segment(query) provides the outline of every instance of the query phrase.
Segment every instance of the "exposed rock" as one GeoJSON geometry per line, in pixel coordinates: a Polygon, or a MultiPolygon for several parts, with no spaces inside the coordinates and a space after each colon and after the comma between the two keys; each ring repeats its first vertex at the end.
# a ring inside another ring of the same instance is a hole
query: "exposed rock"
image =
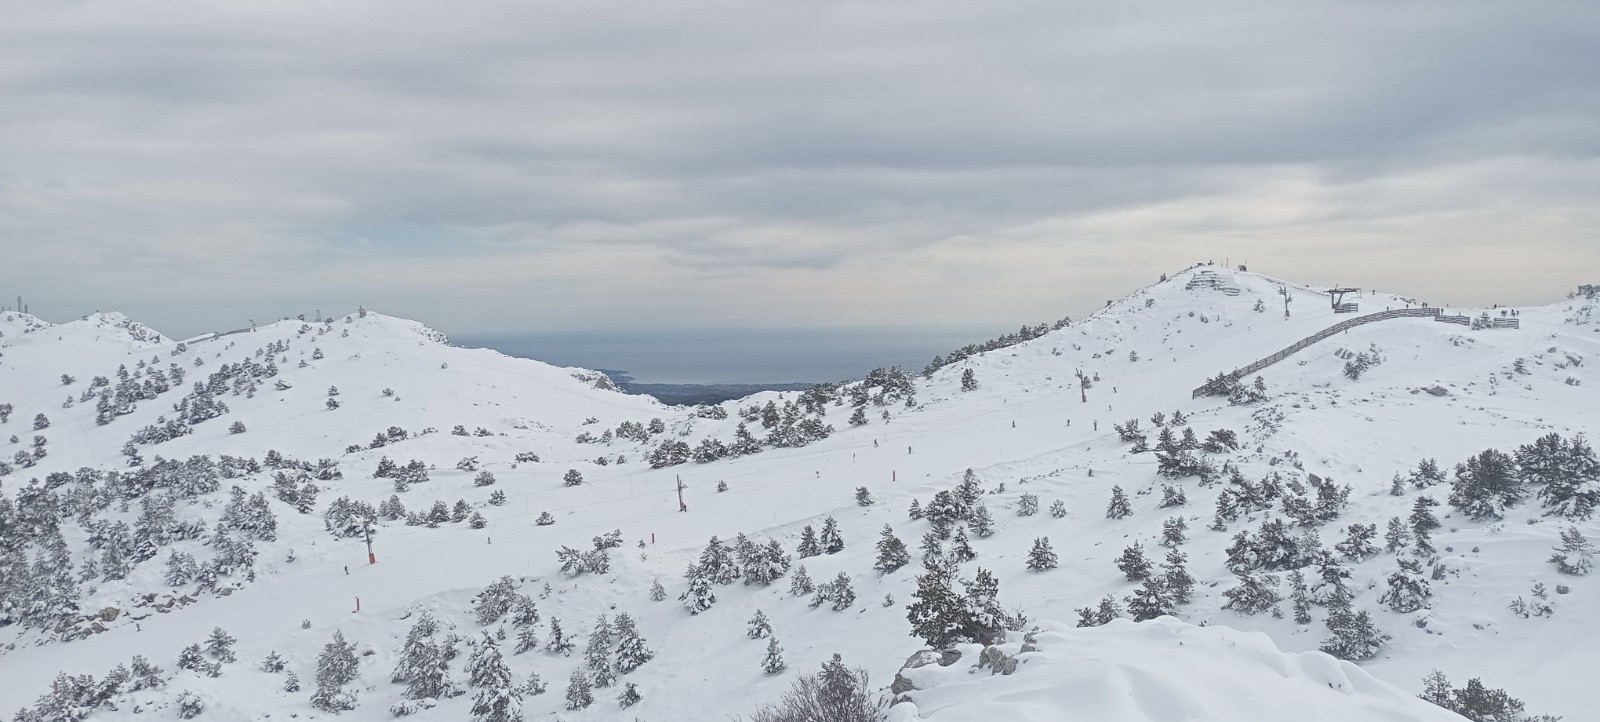
{"type": "Polygon", "coordinates": [[[1438,397],[1442,397],[1449,394],[1448,390],[1440,386],[1435,385],[1424,389],[1428,394],[1438,397]]]}

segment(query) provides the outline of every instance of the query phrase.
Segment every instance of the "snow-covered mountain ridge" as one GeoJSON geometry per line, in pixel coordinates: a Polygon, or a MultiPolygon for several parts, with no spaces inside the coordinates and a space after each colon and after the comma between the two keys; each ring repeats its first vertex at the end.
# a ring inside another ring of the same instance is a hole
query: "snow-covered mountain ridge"
{"type": "MultiPolygon", "coordinates": [[[[449,345],[416,323],[367,313],[320,323],[281,322],[249,332],[181,345],[111,316],[52,326],[15,313],[0,318],[0,403],[13,403],[7,463],[41,434],[48,453],[0,480],[21,509],[32,477],[72,511],[59,526],[81,605],[73,639],[20,623],[0,629],[17,644],[0,657],[0,710],[32,704],[59,671],[97,676],[138,653],[172,673],[181,649],[220,627],[238,638],[239,659],[213,678],[185,669],[160,689],[129,692],[120,704],[172,716],[186,690],[215,718],[324,714],[310,705],[317,654],[336,629],[362,651],[353,718],[385,719],[406,688],[389,680],[418,609],[429,609],[464,638],[506,626],[505,660],[518,683],[537,672],[551,691],[521,699],[526,717],[685,719],[748,713],[837,652],[885,686],[919,643],[906,620],[921,564],[875,573],[873,545],[885,524],[914,551],[930,522],[906,518],[906,506],[955,487],[970,467],[995,521],[993,536],[973,538],[959,576],[993,570],[1002,605],[1038,620],[1069,620],[1107,595],[1124,600],[1139,590],[1115,565],[1125,546],[1140,541],[1159,563],[1164,522],[1181,515],[1194,599],[1173,611],[1186,622],[1263,632],[1289,654],[1316,649],[1327,635],[1320,604],[1310,624],[1297,623],[1285,598],[1282,619],[1227,610],[1233,537],[1283,513],[1247,509],[1222,532],[1209,529],[1228,479],[1162,478],[1153,453],[1134,453],[1112,425],[1181,412],[1201,440],[1213,429],[1235,430],[1240,449],[1211,455],[1253,482],[1273,472],[1304,487],[1311,474],[1351,488],[1338,520],[1308,525],[1330,549],[1350,526],[1408,517],[1419,495],[1440,501],[1429,607],[1402,615],[1379,601],[1403,551],[1345,563],[1354,605],[1393,638],[1363,669],[1384,683],[1354,704],[1390,705],[1395,719],[1436,719],[1385,683],[1414,694],[1430,669],[1508,689],[1536,709],[1579,718],[1600,701],[1580,680],[1596,664],[1593,577],[1562,575],[1546,559],[1569,523],[1525,499],[1501,521],[1472,521],[1446,504],[1448,485],[1390,493],[1391,479],[1434,457],[1448,470],[1489,447],[1509,452],[1552,431],[1568,438],[1595,429],[1596,301],[1580,298],[1518,311],[1519,329],[1478,329],[1424,319],[1398,319],[1350,329],[1262,371],[1267,400],[1237,407],[1215,397],[1191,399],[1189,389],[1347,318],[1309,288],[1205,266],[1136,292],[1061,330],[948,365],[914,382],[910,403],[889,382],[863,394],[813,395],[766,393],[713,410],[681,410],[595,387],[596,375],[449,345]],[[177,517],[206,521],[206,533],[169,540],[120,579],[83,576],[85,559],[105,567],[102,523],[138,526],[140,497],[95,501],[74,489],[138,487],[79,474],[82,467],[129,476],[125,444],[140,430],[173,421],[186,394],[194,423],[165,441],[132,445],[146,469],[199,455],[261,461],[224,472],[216,490],[179,495],[177,517]],[[716,603],[692,616],[677,599],[709,536],[773,539],[792,552],[803,528],[835,517],[845,549],[796,561],[819,583],[845,573],[858,599],[838,613],[787,593],[791,584],[714,586],[716,603]],[[563,689],[597,615],[634,618],[656,657],[628,675],[643,701],[619,712],[608,688],[589,709],[567,711],[563,689]],[[167,559],[179,551],[203,563],[220,555],[213,533],[234,487],[263,494],[278,523],[273,540],[254,539],[254,576],[167,585],[167,559]],[[578,640],[579,654],[511,653],[520,630],[510,623],[476,625],[472,598],[500,575],[510,575],[541,611],[536,633],[545,642],[553,617],[578,640]],[[359,536],[334,535],[323,521],[340,496],[379,507],[393,494],[413,513],[459,500],[484,523],[377,519],[374,566],[359,536]],[[628,543],[611,551],[607,573],[566,576],[554,552],[616,529],[628,543]],[[299,472],[266,463],[268,450],[307,464],[318,492],[304,515],[278,495],[274,476],[299,472]],[[132,401],[101,426],[98,396],[123,385],[118,366],[146,381],[159,369],[169,390],[132,401]],[[783,644],[789,672],[762,674],[763,643],[745,638],[745,623],[759,608],[783,644]],[[711,439],[736,448],[740,423],[758,439],[759,452],[653,468],[711,439]],[[374,473],[383,458],[432,468],[406,491],[374,473]],[[1539,582],[1549,589],[1553,615],[1520,617],[1507,608],[1539,582]],[[306,682],[305,692],[284,693],[282,675],[255,670],[272,649],[306,682]],[[1027,571],[1029,547],[1047,536],[1061,563],[1047,572],[1027,571]],[[1131,516],[1105,518],[1113,485],[1127,492],[1131,516]],[[1351,381],[1343,371],[1362,352],[1383,359],[1351,381]],[[1163,484],[1185,492],[1187,505],[1160,508],[1163,484]],[[336,462],[341,478],[316,478],[319,458],[336,462]],[[1039,513],[1021,517],[1026,493],[1041,502],[1039,513]],[[876,503],[857,506],[856,488],[865,486],[876,503]],[[664,585],[667,601],[651,601],[652,581],[664,585]],[[98,375],[108,382],[79,402],[98,375]],[[689,510],[678,512],[678,478],[689,510]],[[1060,500],[1064,517],[1043,511],[1060,500]]],[[[940,702],[942,683],[907,695],[926,719],[992,717],[1032,669],[1010,677],[974,680],[940,702]]],[[[1062,633],[1057,649],[1091,630],[1136,649],[1151,623],[1062,633]]],[[[437,720],[471,717],[471,692],[416,713],[437,720]]],[[[1159,719],[1160,704],[1110,709],[1102,719],[1159,719]]],[[[1194,701],[1214,719],[1239,719],[1226,699],[1201,695],[1194,701]]],[[[1417,303],[1397,296],[1366,294],[1363,313],[1417,303]]],[[[1572,521],[1591,540],[1600,534],[1593,520],[1572,521]]],[[[464,684],[465,646],[451,673],[464,684]]]]}

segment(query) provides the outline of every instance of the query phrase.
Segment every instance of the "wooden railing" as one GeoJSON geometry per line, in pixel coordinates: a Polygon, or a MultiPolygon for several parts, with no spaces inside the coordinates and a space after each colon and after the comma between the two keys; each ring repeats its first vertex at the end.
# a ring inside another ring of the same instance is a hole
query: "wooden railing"
{"type": "MultiPolygon", "coordinates": [[[[1336,324],[1303,339],[1271,355],[1258,360],[1229,374],[1233,379],[1240,379],[1268,367],[1313,344],[1354,327],[1380,321],[1401,318],[1428,317],[1440,317],[1440,308],[1403,308],[1374,313],[1349,319],[1336,324]]],[[[1202,397],[1203,386],[1193,390],[1192,398],[1202,397]]]]}

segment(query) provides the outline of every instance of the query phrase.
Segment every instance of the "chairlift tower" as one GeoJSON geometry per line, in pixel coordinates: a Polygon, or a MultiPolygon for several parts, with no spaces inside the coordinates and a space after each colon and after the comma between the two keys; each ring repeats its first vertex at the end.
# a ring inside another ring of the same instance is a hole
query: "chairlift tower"
{"type": "Polygon", "coordinates": [[[1361,289],[1357,288],[1343,288],[1335,287],[1328,290],[1333,313],[1353,313],[1359,311],[1359,304],[1352,302],[1347,304],[1343,300],[1346,294],[1359,293],[1361,289]]]}

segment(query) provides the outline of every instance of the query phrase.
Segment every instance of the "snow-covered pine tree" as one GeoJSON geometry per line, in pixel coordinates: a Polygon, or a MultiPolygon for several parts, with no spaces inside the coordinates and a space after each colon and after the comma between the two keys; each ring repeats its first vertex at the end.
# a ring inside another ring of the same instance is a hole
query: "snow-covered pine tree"
{"type": "Polygon", "coordinates": [[[1058,559],[1049,542],[1048,537],[1038,537],[1034,541],[1028,556],[1027,569],[1033,572],[1041,572],[1056,568],[1058,564],[1058,559]]]}
{"type": "Polygon", "coordinates": [[[1140,582],[1150,576],[1152,566],[1144,554],[1142,543],[1136,542],[1130,546],[1126,547],[1116,563],[1117,568],[1124,573],[1129,582],[1140,582]]]}
{"type": "Polygon", "coordinates": [[[804,565],[800,565],[795,569],[795,573],[791,577],[791,583],[789,593],[794,596],[802,596],[811,594],[815,591],[815,587],[814,583],[806,571],[804,565]]]}
{"type": "Polygon", "coordinates": [[[632,616],[624,612],[618,614],[615,620],[615,628],[617,643],[615,669],[620,674],[629,674],[654,657],[654,652],[649,649],[632,616]]]}
{"type": "Polygon", "coordinates": [[[1326,624],[1332,635],[1322,643],[1321,650],[1336,657],[1352,661],[1358,661],[1373,658],[1391,637],[1377,628],[1367,611],[1353,611],[1348,593],[1340,593],[1330,600],[1326,624]]]}
{"type": "Polygon", "coordinates": [[[1593,570],[1596,553],[1595,545],[1583,536],[1576,526],[1572,526],[1560,533],[1562,544],[1549,559],[1550,563],[1555,564],[1561,573],[1580,576],[1589,574],[1593,570]]]}
{"type": "Polygon", "coordinates": [[[873,568],[885,575],[892,573],[910,562],[910,556],[905,544],[894,535],[891,527],[885,524],[881,533],[881,537],[877,544],[877,559],[873,568]]]}
{"type": "Polygon", "coordinates": [[[1165,615],[1175,614],[1176,603],[1166,586],[1161,576],[1150,576],[1145,579],[1126,601],[1128,613],[1136,621],[1144,621],[1165,615]]]}
{"type": "Polygon", "coordinates": [[[619,695],[618,700],[619,706],[625,709],[631,707],[641,701],[642,697],[638,691],[636,685],[631,682],[626,683],[624,691],[619,695]]]}
{"type": "Polygon", "coordinates": [[[908,509],[908,518],[912,520],[919,520],[923,518],[924,514],[923,510],[918,499],[914,498],[913,499],[908,509]]]}
{"type": "Polygon", "coordinates": [[[968,523],[975,535],[979,538],[988,538],[994,534],[993,519],[986,505],[978,504],[972,510],[968,519],[968,523]]]}
{"type": "Polygon", "coordinates": [[[467,664],[466,670],[470,678],[470,685],[478,689],[470,712],[481,722],[521,722],[522,693],[512,676],[492,635],[486,632],[467,664]]]}
{"type": "Polygon", "coordinates": [[[1223,592],[1228,601],[1222,607],[1245,615],[1254,615],[1269,611],[1276,611],[1281,596],[1276,589],[1278,582],[1277,576],[1269,573],[1259,573],[1244,571],[1234,571],[1239,583],[1236,587],[1223,592]]]}
{"type": "Polygon", "coordinates": [[[975,376],[973,369],[969,367],[963,370],[960,378],[961,390],[965,392],[978,389],[978,382],[975,376]]]}
{"type": "Polygon", "coordinates": [[[1303,574],[1298,570],[1294,570],[1289,573],[1289,580],[1291,588],[1291,593],[1290,597],[1294,615],[1294,621],[1298,624],[1303,625],[1310,624],[1313,620],[1310,614],[1311,603],[1306,582],[1303,574]]]}
{"type": "Polygon", "coordinates": [[[1448,502],[1474,520],[1498,520],[1504,518],[1506,509],[1521,500],[1525,492],[1523,482],[1517,477],[1511,457],[1495,449],[1488,449],[1457,466],[1448,502]]]}
{"type": "Polygon", "coordinates": [[[952,538],[947,557],[951,562],[957,565],[976,559],[977,555],[971,546],[964,526],[958,526],[952,538]]]}
{"type": "Polygon", "coordinates": [[[865,507],[870,506],[874,504],[874,500],[868,488],[864,487],[857,487],[855,494],[855,500],[858,506],[865,507]]]}
{"type": "Polygon", "coordinates": [[[1538,496],[1547,509],[1546,515],[1559,515],[1574,519],[1589,519],[1600,506],[1600,461],[1583,436],[1579,436],[1564,443],[1545,442],[1543,450],[1524,464],[1524,453],[1520,448],[1517,454],[1517,461],[1522,478],[1527,482],[1539,484],[1538,496]]]}
{"type": "Polygon", "coordinates": [[[1388,577],[1388,589],[1379,597],[1379,603],[1388,605],[1394,612],[1409,613],[1428,607],[1431,594],[1431,587],[1417,560],[1404,558],[1397,558],[1398,569],[1388,577]]]}
{"type": "Polygon", "coordinates": [[[564,633],[558,618],[551,617],[548,641],[545,647],[546,651],[553,654],[559,653],[565,656],[570,656],[571,651],[575,648],[575,644],[568,635],[564,633]]]}
{"type": "Polygon", "coordinates": [[[666,592],[658,577],[651,581],[652,582],[649,594],[651,601],[658,602],[666,600],[666,592]]]}
{"type": "Polygon", "coordinates": [[[679,598],[691,615],[696,615],[711,608],[717,600],[712,588],[712,584],[700,571],[698,565],[690,565],[685,574],[687,584],[686,588],[679,598]]]}
{"type": "Polygon", "coordinates": [[[1377,528],[1375,524],[1357,524],[1347,526],[1347,538],[1335,545],[1334,549],[1347,559],[1358,563],[1377,555],[1380,550],[1372,543],[1377,534],[1377,528]]]}
{"type": "Polygon", "coordinates": [[[359,666],[359,660],[354,651],[354,645],[347,642],[340,631],[335,631],[332,640],[324,646],[317,663],[317,689],[311,699],[313,706],[320,710],[333,713],[353,709],[356,705],[355,693],[343,688],[357,677],[359,666]]]}
{"type": "Polygon", "coordinates": [[[1171,549],[1167,552],[1161,580],[1163,587],[1169,594],[1173,602],[1180,605],[1189,603],[1192,597],[1195,580],[1186,567],[1187,557],[1179,549],[1171,549]]]}
{"type": "Polygon", "coordinates": [[[1064,518],[1069,513],[1063,501],[1059,499],[1055,499],[1049,508],[1050,517],[1055,518],[1064,518]]]}
{"type": "Polygon", "coordinates": [[[591,629],[585,651],[585,665],[588,669],[595,687],[604,688],[612,685],[616,677],[610,661],[612,638],[612,628],[605,614],[600,614],[591,629]]]}
{"type": "Polygon", "coordinates": [[[801,534],[801,539],[796,551],[796,556],[802,559],[820,555],[821,551],[818,542],[815,531],[810,524],[803,527],[801,534]]]}
{"type": "Polygon", "coordinates": [[[206,650],[209,655],[220,663],[231,663],[238,660],[233,650],[233,646],[238,640],[228,634],[220,627],[214,627],[206,643],[206,650]]]}
{"type": "Polygon", "coordinates": [[[1114,596],[1108,594],[1101,599],[1097,607],[1080,608],[1076,610],[1079,616],[1077,626],[1081,628],[1086,627],[1102,626],[1121,616],[1124,612],[1114,596]]]}
{"type": "Polygon", "coordinates": [[[1390,518],[1387,524],[1385,535],[1385,549],[1392,553],[1397,552],[1410,545],[1411,532],[1404,521],[1398,516],[1390,518]]]}
{"type": "Polygon", "coordinates": [[[1039,501],[1037,495],[1026,493],[1022,493],[1019,498],[1017,512],[1018,516],[1028,517],[1037,514],[1039,506],[1039,501]]]}
{"type": "Polygon", "coordinates": [[[759,639],[767,637],[771,634],[771,628],[770,621],[762,611],[758,609],[747,623],[747,637],[751,639],[759,639]]]}
{"type": "Polygon", "coordinates": [[[698,575],[715,584],[730,584],[740,578],[740,570],[733,557],[732,551],[717,538],[714,534],[701,554],[697,567],[698,575]]]}
{"type": "Polygon", "coordinates": [[[1111,499],[1108,505],[1106,513],[1106,518],[1111,519],[1124,519],[1132,514],[1131,504],[1120,486],[1113,486],[1111,499]]]}
{"type": "Polygon", "coordinates": [[[831,555],[843,550],[845,545],[838,528],[837,522],[831,515],[826,517],[818,541],[823,553],[831,555]]]}
{"type": "Polygon", "coordinates": [[[1163,521],[1163,537],[1160,545],[1171,548],[1175,548],[1187,541],[1187,524],[1181,516],[1175,516],[1163,521]]]}
{"type": "Polygon", "coordinates": [[[783,657],[783,650],[776,637],[769,637],[766,653],[761,666],[763,672],[768,675],[780,673],[786,668],[786,663],[783,657]]]}
{"type": "Polygon", "coordinates": [[[585,708],[594,703],[592,689],[587,676],[582,670],[578,669],[573,671],[569,678],[569,684],[566,691],[566,708],[571,711],[585,708]]]}
{"type": "Polygon", "coordinates": [[[941,650],[962,639],[968,624],[966,606],[963,599],[953,590],[954,578],[953,569],[939,560],[926,564],[923,574],[917,576],[917,589],[912,594],[914,601],[907,607],[907,617],[912,629],[912,635],[921,639],[935,650],[941,650]]]}

